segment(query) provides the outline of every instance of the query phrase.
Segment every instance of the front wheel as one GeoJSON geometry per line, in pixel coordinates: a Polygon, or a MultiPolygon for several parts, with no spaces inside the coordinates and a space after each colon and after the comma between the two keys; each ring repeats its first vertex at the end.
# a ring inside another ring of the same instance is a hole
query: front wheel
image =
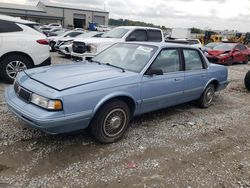
{"type": "Polygon", "coordinates": [[[89,128],[90,133],[92,134],[95,139],[102,143],[106,144],[114,142],[120,139],[126,131],[127,130],[130,119],[131,114],[128,105],[124,102],[119,100],[115,100],[108,103],[101,108],[97,113],[93,119],[89,128]]]}
{"type": "Polygon", "coordinates": [[[208,108],[211,104],[214,98],[215,92],[215,88],[213,84],[209,84],[203,93],[199,100],[199,106],[202,108],[208,108]]]}
{"type": "Polygon", "coordinates": [[[32,64],[28,58],[24,56],[20,55],[10,55],[12,56],[8,56],[3,59],[1,63],[0,61],[0,72],[1,78],[5,81],[9,83],[11,83],[13,82],[15,78],[18,73],[18,72],[23,71],[27,69],[32,67],[32,64]]]}
{"type": "Polygon", "coordinates": [[[234,61],[232,57],[231,57],[227,59],[226,62],[228,66],[232,66],[233,65],[233,61],[234,61]]]}
{"type": "Polygon", "coordinates": [[[244,80],[246,88],[250,91],[250,72],[249,70],[245,77],[245,80],[244,80]]]}

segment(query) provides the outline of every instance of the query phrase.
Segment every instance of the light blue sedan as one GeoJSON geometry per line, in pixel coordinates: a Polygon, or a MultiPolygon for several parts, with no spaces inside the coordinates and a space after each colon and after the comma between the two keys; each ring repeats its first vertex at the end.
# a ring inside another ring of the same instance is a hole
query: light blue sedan
{"type": "Polygon", "coordinates": [[[228,84],[228,71],[226,67],[209,63],[201,51],[190,46],[162,43],[118,43],[104,51],[89,61],[72,64],[64,64],[38,68],[27,70],[19,73],[15,81],[14,85],[6,89],[5,96],[9,109],[17,116],[31,126],[51,134],[57,134],[69,132],[87,128],[94,137],[101,143],[110,143],[120,139],[126,130],[132,117],[148,112],[191,101],[197,100],[200,106],[204,108],[209,107],[214,97],[215,92],[226,88],[228,84]]]}

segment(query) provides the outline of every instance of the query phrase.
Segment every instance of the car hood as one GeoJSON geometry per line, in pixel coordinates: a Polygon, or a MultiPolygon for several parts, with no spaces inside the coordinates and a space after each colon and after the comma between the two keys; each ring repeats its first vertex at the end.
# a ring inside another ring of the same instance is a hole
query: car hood
{"type": "Polygon", "coordinates": [[[76,39],[73,41],[80,42],[84,42],[86,44],[92,44],[107,43],[111,43],[122,42],[122,39],[118,38],[88,38],[84,39],[76,39]]]}
{"type": "Polygon", "coordinates": [[[105,65],[101,65],[94,63],[81,62],[81,63],[64,64],[38,68],[26,70],[25,73],[32,79],[36,81],[52,88],[60,91],[68,89],[79,86],[103,81],[117,78],[125,76],[130,73],[124,72],[116,68],[105,65]]]}
{"type": "Polygon", "coordinates": [[[65,42],[68,41],[72,41],[77,38],[74,37],[64,37],[60,38],[57,40],[65,42]]]}
{"type": "Polygon", "coordinates": [[[208,54],[215,56],[226,53],[229,53],[231,51],[229,50],[207,50],[208,54]]]}

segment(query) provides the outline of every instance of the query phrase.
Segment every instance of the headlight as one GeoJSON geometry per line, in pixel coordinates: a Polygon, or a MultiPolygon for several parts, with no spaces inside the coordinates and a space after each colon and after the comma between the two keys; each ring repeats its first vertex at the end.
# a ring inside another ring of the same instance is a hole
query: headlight
{"type": "Polygon", "coordinates": [[[35,105],[39,106],[48,110],[62,110],[63,108],[62,102],[59,100],[51,100],[47,98],[41,96],[33,93],[31,97],[31,103],[35,104],[35,105]]]}
{"type": "Polygon", "coordinates": [[[97,54],[97,50],[98,46],[95,44],[90,44],[88,45],[90,48],[90,52],[95,54],[96,52],[97,54]]]}
{"type": "Polygon", "coordinates": [[[73,44],[73,41],[67,41],[62,45],[69,45],[73,44]]]}
{"type": "Polygon", "coordinates": [[[227,56],[230,54],[226,53],[225,54],[221,54],[218,56],[222,57],[227,56]]]}

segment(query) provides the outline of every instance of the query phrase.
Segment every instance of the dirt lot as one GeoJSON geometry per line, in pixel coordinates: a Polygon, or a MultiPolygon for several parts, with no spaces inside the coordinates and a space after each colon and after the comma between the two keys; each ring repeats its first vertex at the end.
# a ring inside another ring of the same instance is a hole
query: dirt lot
{"type": "MultiPolygon", "coordinates": [[[[0,187],[106,187],[110,188],[129,187],[236,187],[250,187],[250,93],[244,88],[243,81],[245,74],[250,69],[250,65],[236,65],[229,67],[230,85],[226,90],[217,94],[214,104],[208,109],[201,109],[192,104],[186,104],[166,109],[134,118],[126,135],[121,141],[110,145],[101,145],[92,140],[84,131],[75,134],[56,136],[47,135],[37,130],[27,128],[12,115],[8,111],[3,98],[4,88],[8,86],[0,82],[0,187]]],[[[53,62],[67,62],[68,60],[56,57],[53,55],[53,62]]]]}

